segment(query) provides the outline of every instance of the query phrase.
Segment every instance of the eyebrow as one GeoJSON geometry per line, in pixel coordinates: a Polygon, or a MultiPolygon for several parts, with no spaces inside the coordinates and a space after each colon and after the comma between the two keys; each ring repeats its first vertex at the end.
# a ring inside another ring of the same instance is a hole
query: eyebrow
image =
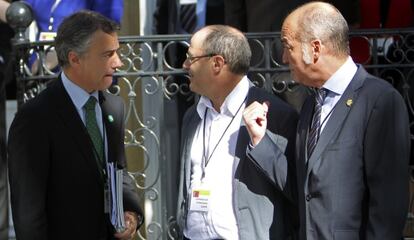
{"type": "Polygon", "coordinates": [[[293,40],[288,38],[288,37],[285,36],[281,38],[281,42],[287,44],[291,45],[291,44],[293,40]]]}
{"type": "Polygon", "coordinates": [[[119,50],[121,48],[119,48],[115,49],[107,50],[101,53],[101,55],[105,55],[108,54],[113,53],[119,50]]]}

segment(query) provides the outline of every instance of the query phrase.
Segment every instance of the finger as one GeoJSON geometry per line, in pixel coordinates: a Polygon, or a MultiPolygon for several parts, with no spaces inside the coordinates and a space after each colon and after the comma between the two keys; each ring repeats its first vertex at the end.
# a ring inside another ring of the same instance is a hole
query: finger
{"type": "Polygon", "coordinates": [[[256,101],[252,103],[244,109],[244,112],[250,112],[256,109],[261,108],[260,104],[261,106],[261,104],[256,101]]]}
{"type": "Polygon", "coordinates": [[[119,239],[131,239],[133,237],[134,233],[135,233],[133,229],[126,227],[124,231],[122,232],[118,232],[114,234],[115,237],[119,239]]]}
{"type": "Polygon", "coordinates": [[[264,122],[268,121],[267,120],[266,116],[266,112],[264,112],[259,116],[257,116],[255,120],[258,125],[262,127],[264,122]]]}
{"type": "Polygon", "coordinates": [[[261,118],[257,118],[256,121],[256,122],[260,127],[264,125],[262,125],[263,123],[262,122],[266,119],[261,118]]]}
{"type": "Polygon", "coordinates": [[[268,101],[264,101],[262,105],[264,109],[265,112],[267,113],[270,106],[270,102],[268,101]]]}

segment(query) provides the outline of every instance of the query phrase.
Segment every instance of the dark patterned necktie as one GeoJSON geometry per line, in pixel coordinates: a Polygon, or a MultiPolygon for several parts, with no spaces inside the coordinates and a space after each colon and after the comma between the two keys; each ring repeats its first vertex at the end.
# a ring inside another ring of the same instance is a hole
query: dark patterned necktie
{"type": "Polygon", "coordinates": [[[193,32],[195,29],[197,23],[196,12],[196,4],[184,4],[180,6],[180,21],[182,29],[188,33],[193,33],[193,32]]]}
{"type": "Polygon", "coordinates": [[[314,112],[311,125],[309,132],[307,144],[307,151],[308,159],[309,159],[315,148],[319,138],[321,126],[320,122],[321,118],[321,109],[327,93],[327,90],[322,88],[323,89],[317,89],[315,96],[316,103],[314,108],[314,112]]]}
{"type": "Polygon", "coordinates": [[[85,121],[87,130],[92,141],[95,149],[96,150],[95,155],[96,153],[98,159],[97,163],[102,169],[104,165],[104,159],[103,140],[97,123],[96,116],[95,108],[96,102],[96,98],[92,96],[91,96],[83,107],[85,110],[85,121]]]}

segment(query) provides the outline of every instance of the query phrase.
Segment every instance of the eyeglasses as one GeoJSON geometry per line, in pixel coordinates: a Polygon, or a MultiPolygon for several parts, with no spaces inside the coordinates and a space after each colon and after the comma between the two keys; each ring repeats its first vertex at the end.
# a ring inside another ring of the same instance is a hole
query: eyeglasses
{"type": "Polygon", "coordinates": [[[184,61],[188,61],[191,65],[192,64],[198,60],[202,58],[208,57],[212,57],[218,54],[209,54],[197,56],[192,56],[188,53],[186,53],[186,60],[184,61]]]}

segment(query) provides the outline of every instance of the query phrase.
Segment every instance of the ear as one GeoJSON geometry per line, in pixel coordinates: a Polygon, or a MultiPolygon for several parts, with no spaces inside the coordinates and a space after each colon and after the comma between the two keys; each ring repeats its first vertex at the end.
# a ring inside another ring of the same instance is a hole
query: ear
{"type": "Polygon", "coordinates": [[[213,59],[212,64],[213,62],[213,69],[214,73],[219,73],[226,63],[225,59],[220,55],[216,55],[212,57],[213,59]]]}
{"type": "Polygon", "coordinates": [[[68,54],[68,57],[69,65],[73,67],[76,66],[80,65],[80,59],[79,55],[75,52],[74,51],[70,51],[68,54]]]}
{"type": "Polygon", "coordinates": [[[320,56],[322,49],[322,43],[320,39],[316,39],[311,42],[313,58],[313,62],[316,63],[318,60],[320,56]]]}

